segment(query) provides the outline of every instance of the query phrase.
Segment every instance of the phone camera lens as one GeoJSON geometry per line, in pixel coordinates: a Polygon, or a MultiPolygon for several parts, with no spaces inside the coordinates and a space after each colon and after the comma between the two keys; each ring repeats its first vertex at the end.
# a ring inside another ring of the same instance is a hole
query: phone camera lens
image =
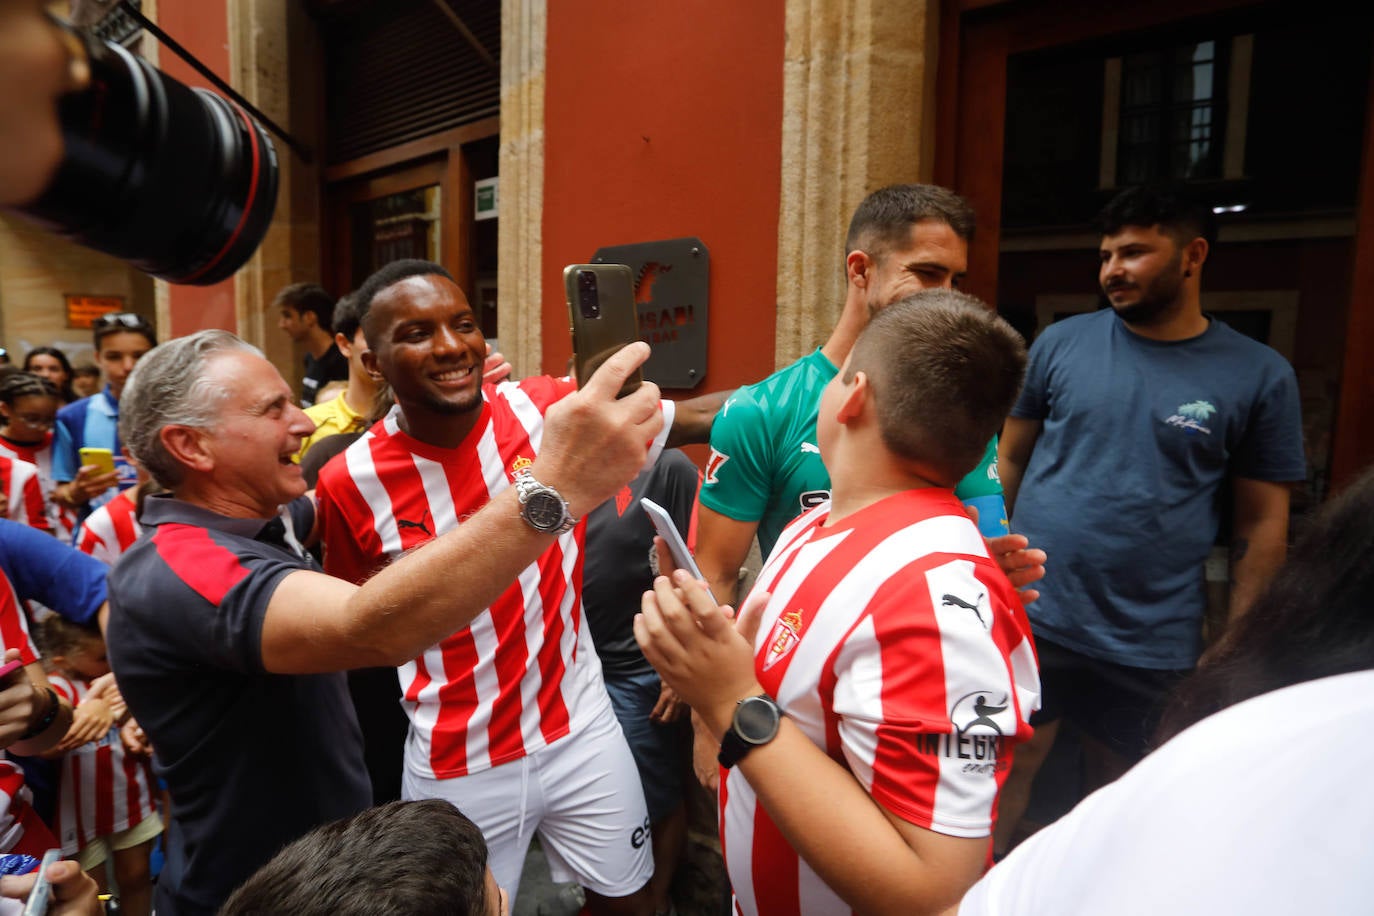
{"type": "Polygon", "coordinates": [[[599,293],[596,274],[592,271],[580,271],[578,275],[579,301],[579,307],[583,317],[593,319],[599,317],[600,312],[599,303],[599,293]]]}

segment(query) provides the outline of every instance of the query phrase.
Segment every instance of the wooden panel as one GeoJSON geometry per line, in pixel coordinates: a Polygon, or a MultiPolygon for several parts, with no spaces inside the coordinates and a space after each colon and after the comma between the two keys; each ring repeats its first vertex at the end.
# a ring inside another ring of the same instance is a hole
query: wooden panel
{"type": "Polygon", "coordinates": [[[977,23],[966,23],[959,62],[960,80],[956,158],[952,187],[971,202],[976,213],[977,228],[970,246],[967,291],[995,306],[999,254],[1006,101],[1007,28],[1002,19],[987,19],[977,23]]]}
{"type": "Polygon", "coordinates": [[[1364,148],[1361,171],[1353,278],[1346,333],[1340,396],[1333,435],[1331,480],[1334,487],[1339,487],[1374,462],[1374,308],[1374,258],[1357,254],[1374,250],[1374,93],[1370,93],[1365,119],[1364,148]]]}

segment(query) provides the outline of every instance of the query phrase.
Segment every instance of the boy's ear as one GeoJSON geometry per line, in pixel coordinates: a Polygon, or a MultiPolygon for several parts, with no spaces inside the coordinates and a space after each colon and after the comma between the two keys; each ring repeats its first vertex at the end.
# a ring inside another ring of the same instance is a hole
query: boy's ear
{"type": "Polygon", "coordinates": [[[836,416],[837,421],[843,424],[848,424],[861,416],[872,395],[872,391],[865,372],[857,371],[854,375],[852,382],[846,386],[843,399],[836,416]]]}

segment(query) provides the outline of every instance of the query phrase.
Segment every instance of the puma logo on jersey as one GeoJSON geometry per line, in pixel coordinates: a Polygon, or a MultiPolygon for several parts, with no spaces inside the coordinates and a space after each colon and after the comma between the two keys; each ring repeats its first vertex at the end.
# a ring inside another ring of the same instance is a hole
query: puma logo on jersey
{"type": "Polygon", "coordinates": [[[397,518],[396,523],[398,529],[417,529],[423,533],[426,537],[434,537],[432,533],[425,523],[425,520],[430,519],[430,513],[427,509],[419,522],[413,521],[405,519],[397,518]]]}
{"type": "Polygon", "coordinates": [[[804,441],[800,443],[800,451],[803,453],[811,453],[819,455],[821,454],[818,445],[804,441]]]}
{"type": "Polygon", "coordinates": [[[713,448],[709,459],[705,468],[704,485],[713,485],[718,483],[718,479],[717,474],[721,467],[729,460],[729,456],[718,451],[713,448]]]}
{"type": "Polygon", "coordinates": [[[982,626],[986,629],[988,625],[983,619],[979,610],[979,605],[983,597],[981,592],[975,602],[971,604],[967,602],[955,595],[945,593],[942,597],[942,606],[956,606],[973,611],[982,626]]]}

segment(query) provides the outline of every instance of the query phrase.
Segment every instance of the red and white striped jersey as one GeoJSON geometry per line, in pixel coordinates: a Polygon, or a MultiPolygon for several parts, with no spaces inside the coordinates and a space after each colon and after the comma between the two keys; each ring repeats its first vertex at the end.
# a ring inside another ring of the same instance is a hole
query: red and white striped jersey
{"type": "MultiPolygon", "coordinates": [[[[409,771],[430,778],[454,778],[526,756],[577,730],[607,702],[598,659],[583,622],[580,602],[584,524],[564,534],[473,622],[399,669],[403,700],[411,721],[405,756],[409,771]]],[[[359,583],[401,554],[451,530],[510,486],[514,473],[533,461],[539,450],[545,409],[576,389],[570,380],[535,377],[485,388],[481,414],[466,440],[455,449],[442,449],[421,442],[398,429],[399,407],[322,470],[316,491],[328,573],[359,583]]],[[[664,402],[665,427],[651,448],[650,461],[658,455],[673,418],[673,402],[664,402]]],[[[463,568],[454,568],[454,589],[462,589],[463,568]]]]}
{"type": "Polygon", "coordinates": [[[0,571],[0,659],[6,651],[11,648],[20,650],[20,660],[25,666],[38,660],[39,655],[30,634],[23,605],[8,576],[0,571]]]}
{"type": "Polygon", "coordinates": [[[56,484],[52,471],[52,446],[55,435],[51,431],[45,434],[42,442],[32,445],[20,444],[0,436],[0,456],[28,462],[36,466],[40,485],[50,529],[66,542],[70,540],[78,522],[76,513],[52,501],[52,494],[56,484]]]}
{"type": "Polygon", "coordinates": [[[8,760],[0,760],[0,854],[16,853],[41,858],[46,850],[55,847],[56,843],[49,830],[31,806],[32,799],[30,791],[24,782],[23,773],[16,764],[8,760]]]}
{"type": "MultiPolygon", "coordinates": [[[[992,831],[997,793],[1011,765],[1011,746],[1030,737],[1029,715],[1039,704],[1039,679],[1029,623],[1013,588],[988,554],[982,537],[950,490],[924,489],[903,492],[875,503],[827,528],[828,502],[799,517],[784,530],[754,587],[772,593],[755,641],[756,676],[796,725],[834,760],[845,766],[882,807],[914,825],[955,837],[984,837],[992,831]]],[[[739,771],[721,771],[722,844],[739,914],[847,914],[851,911],[789,846],[739,771]]]]}
{"type": "Polygon", "coordinates": [[[82,524],[75,543],[78,549],[110,565],[137,540],[142,530],[136,518],[136,509],[133,497],[137,490],[123,491],[104,505],[93,511],[82,524]]]}
{"type": "Polygon", "coordinates": [[[45,498],[42,492],[37,467],[29,462],[0,455],[0,489],[7,497],[7,517],[11,520],[48,532],[53,531],[46,509],[45,498]]]}
{"type": "MultiPolygon", "coordinates": [[[[56,827],[64,858],[71,857],[94,840],[137,826],[155,810],[154,782],[149,761],[125,753],[117,728],[112,727],[106,735],[66,753],[61,760],[61,777],[58,797],[56,827]]],[[[68,699],[74,708],[85,699],[90,684],[50,673],[49,680],[55,690],[68,699]]]]}

